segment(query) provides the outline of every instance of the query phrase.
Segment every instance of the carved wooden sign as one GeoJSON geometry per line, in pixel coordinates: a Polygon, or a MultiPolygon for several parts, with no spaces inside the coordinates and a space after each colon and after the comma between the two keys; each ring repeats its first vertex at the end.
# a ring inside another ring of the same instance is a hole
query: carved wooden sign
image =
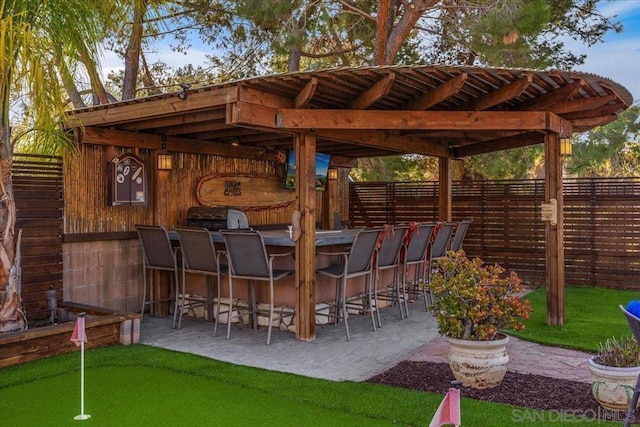
{"type": "Polygon", "coordinates": [[[274,176],[268,175],[233,174],[212,174],[202,178],[198,184],[196,192],[196,196],[199,203],[204,206],[215,207],[223,207],[232,206],[247,211],[264,209],[289,205],[295,201],[295,192],[284,188],[283,181],[274,176]]]}

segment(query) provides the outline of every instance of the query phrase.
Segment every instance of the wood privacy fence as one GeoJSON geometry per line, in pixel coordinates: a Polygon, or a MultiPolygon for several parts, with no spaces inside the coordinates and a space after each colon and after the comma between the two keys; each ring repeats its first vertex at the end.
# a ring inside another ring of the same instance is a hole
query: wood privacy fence
{"type": "MultiPolygon", "coordinates": [[[[596,178],[564,180],[564,219],[565,283],[627,289],[640,289],[640,178],[596,178]]],[[[544,180],[509,180],[505,181],[487,181],[453,182],[452,216],[454,220],[473,219],[472,224],[465,239],[464,248],[469,255],[481,257],[486,262],[502,264],[509,269],[516,271],[525,280],[537,283],[545,283],[545,224],[541,219],[541,205],[544,201],[544,180]]],[[[434,182],[376,182],[376,183],[350,183],[350,220],[354,226],[377,226],[415,221],[432,221],[437,218],[438,184],[434,182]]]]}
{"type": "Polygon", "coordinates": [[[62,157],[16,154],[13,159],[12,176],[17,215],[16,222],[16,230],[22,230],[21,254],[22,258],[22,298],[29,323],[50,317],[46,302],[46,291],[51,287],[56,290],[58,301],[62,300],[63,267],[62,250],[63,214],[62,157]]]}

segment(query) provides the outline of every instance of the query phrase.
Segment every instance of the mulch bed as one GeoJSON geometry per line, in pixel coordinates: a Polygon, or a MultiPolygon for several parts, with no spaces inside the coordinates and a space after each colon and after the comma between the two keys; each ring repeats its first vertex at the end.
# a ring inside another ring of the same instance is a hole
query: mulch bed
{"type": "MultiPolygon", "coordinates": [[[[508,371],[500,386],[481,390],[462,388],[461,397],[508,404],[535,409],[561,411],[565,413],[582,414],[589,417],[596,417],[603,411],[591,394],[591,384],[530,374],[520,374],[508,371]]],[[[451,386],[451,382],[454,378],[447,363],[415,362],[404,361],[387,371],[368,380],[368,382],[444,394],[451,386]]]]}

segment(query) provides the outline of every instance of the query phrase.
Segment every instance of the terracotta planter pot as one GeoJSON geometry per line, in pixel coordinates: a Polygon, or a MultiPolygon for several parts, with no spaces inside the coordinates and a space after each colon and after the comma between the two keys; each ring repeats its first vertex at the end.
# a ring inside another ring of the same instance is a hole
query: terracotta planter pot
{"type": "MultiPolygon", "coordinates": [[[[594,397],[603,408],[611,410],[627,411],[640,371],[640,366],[636,367],[622,368],[600,365],[594,361],[594,355],[588,361],[589,369],[592,375],[592,393],[594,397]]],[[[637,407],[640,407],[640,403],[637,407]]]]}
{"type": "Polygon", "coordinates": [[[495,387],[499,385],[505,376],[509,359],[506,349],[509,337],[505,335],[501,335],[502,338],[490,341],[482,341],[464,340],[445,337],[450,344],[449,361],[449,365],[455,378],[463,382],[463,386],[477,389],[481,389],[495,387]]]}

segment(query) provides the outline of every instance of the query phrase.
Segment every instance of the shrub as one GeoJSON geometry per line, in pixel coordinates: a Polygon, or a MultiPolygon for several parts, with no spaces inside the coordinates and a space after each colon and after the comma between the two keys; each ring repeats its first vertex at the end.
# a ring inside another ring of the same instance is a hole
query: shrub
{"type": "Polygon", "coordinates": [[[601,365],[613,367],[633,367],[640,366],[640,347],[634,337],[629,336],[618,339],[614,337],[608,339],[598,345],[598,351],[594,358],[595,362],[601,365]]]}
{"type": "Polygon", "coordinates": [[[513,271],[504,278],[505,269],[497,264],[485,266],[480,258],[468,259],[464,251],[455,252],[448,252],[445,257],[436,261],[429,288],[434,301],[430,309],[437,321],[440,334],[453,338],[473,340],[494,340],[500,330],[508,328],[518,330],[525,329],[520,319],[527,319],[532,311],[528,301],[523,301],[517,293],[524,292],[523,281],[513,271]]]}

